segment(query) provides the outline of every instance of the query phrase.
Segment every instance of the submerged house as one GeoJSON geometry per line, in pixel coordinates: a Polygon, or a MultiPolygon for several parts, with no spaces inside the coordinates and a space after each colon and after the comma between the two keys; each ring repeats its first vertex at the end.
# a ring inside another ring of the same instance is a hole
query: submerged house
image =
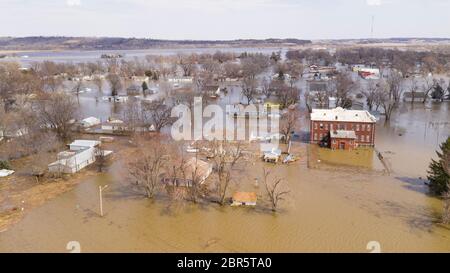
{"type": "Polygon", "coordinates": [[[220,86],[216,85],[207,85],[203,88],[203,92],[208,96],[213,99],[218,98],[220,94],[221,88],[220,90],[220,86]]]}
{"type": "Polygon", "coordinates": [[[184,165],[183,176],[180,171],[177,175],[181,177],[166,177],[161,180],[162,183],[169,186],[182,187],[192,187],[194,178],[195,178],[196,182],[200,185],[204,184],[207,178],[209,177],[213,170],[212,164],[193,157],[186,161],[184,165]]]}
{"type": "Polygon", "coordinates": [[[114,119],[109,119],[107,122],[103,123],[102,122],[101,128],[103,132],[108,133],[123,132],[128,130],[128,128],[127,128],[122,120],[114,119]]]}
{"type": "Polygon", "coordinates": [[[376,68],[361,68],[358,70],[358,74],[361,78],[366,79],[372,79],[377,80],[375,79],[380,79],[380,69],[376,68]]]}
{"type": "Polygon", "coordinates": [[[237,192],[235,193],[234,193],[232,198],[232,202],[231,206],[256,206],[257,200],[257,196],[255,192],[237,192]]]}
{"type": "Polygon", "coordinates": [[[103,151],[97,150],[101,143],[100,141],[90,140],[76,140],[69,145],[70,149],[67,151],[60,152],[57,156],[57,161],[54,162],[48,165],[49,172],[56,173],[61,173],[72,174],[77,172],[91,164],[95,162],[99,152],[101,152],[104,157],[112,153],[112,151],[103,151]]]}
{"type": "Polygon", "coordinates": [[[403,100],[406,102],[423,102],[426,96],[425,92],[418,91],[416,92],[404,92],[403,96],[403,100]]]}
{"type": "Polygon", "coordinates": [[[310,129],[310,142],[319,144],[323,147],[328,147],[334,149],[339,149],[350,150],[360,146],[375,146],[375,132],[376,118],[366,110],[349,110],[339,107],[334,109],[313,109],[311,114],[310,129]]]}

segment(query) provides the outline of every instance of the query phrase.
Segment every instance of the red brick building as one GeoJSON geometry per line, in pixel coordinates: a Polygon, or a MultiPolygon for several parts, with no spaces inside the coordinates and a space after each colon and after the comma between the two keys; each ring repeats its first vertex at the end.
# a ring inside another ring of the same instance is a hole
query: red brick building
{"type": "Polygon", "coordinates": [[[337,149],[351,150],[360,146],[374,146],[375,142],[375,132],[376,118],[367,111],[361,110],[347,110],[339,107],[334,109],[313,109],[311,114],[310,131],[310,139],[311,143],[316,143],[322,146],[337,149]]]}

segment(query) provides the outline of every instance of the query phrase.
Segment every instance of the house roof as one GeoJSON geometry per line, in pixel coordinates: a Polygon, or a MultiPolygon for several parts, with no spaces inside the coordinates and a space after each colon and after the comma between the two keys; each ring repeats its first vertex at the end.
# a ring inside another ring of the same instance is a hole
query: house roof
{"type": "Polygon", "coordinates": [[[76,146],[89,147],[94,147],[100,144],[101,143],[100,141],[90,140],[75,140],[75,141],[69,144],[70,145],[76,146]]]}
{"type": "Polygon", "coordinates": [[[354,131],[340,130],[336,130],[338,131],[334,131],[330,132],[331,139],[332,138],[351,139],[356,139],[356,135],[354,131]]]}
{"type": "Polygon", "coordinates": [[[188,178],[191,178],[193,173],[195,173],[197,177],[201,180],[201,183],[209,176],[212,170],[212,165],[209,163],[199,159],[193,157],[188,160],[187,161],[185,167],[186,165],[185,171],[187,175],[188,178]]]}
{"type": "Polygon", "coordinates": [[[251,203],[255,203],[257,200],[257,196],[255,192],[235,192],[232,197],[233,201],[240,202],[251,203]]]}
{"type": "Polygon", "coordinates": [[[340,107],[333,109],[313,109],[311,115],[311,121],[330,121],[351,122],[359,122],[376,123],[376,118],[367,111],[365,110],[349,110],[340,107]]]}
{"type": "Polygon", "coordinates": [[[84,119],[83,118],[82,122],[91,123],[97,123],[101,121],[97,118],[93,117],[89,117],[84,119]]]}

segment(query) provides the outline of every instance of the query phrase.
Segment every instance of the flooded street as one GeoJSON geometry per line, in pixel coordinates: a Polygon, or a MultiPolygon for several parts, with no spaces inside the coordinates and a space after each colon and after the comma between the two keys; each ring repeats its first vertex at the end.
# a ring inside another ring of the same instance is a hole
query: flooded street
{"type": "MultiPolygon", "coordinates": [[[[366,166],[362,170],[346,166],[332,165],[336,170],[331,172],[325,168],[308,168],[306,159],[289,166],[278,166],[272,170],[279,177],[285,177],[290,193],[277,215],[259,206],[255,209],[224,207],[212,204],[200,205],[181,203],[172,203],[168,200],[151,201],[129,191],[129,183],[120,170],[120,162],[115,163],[110,174],[106,174],[80,184],[73,190],[63,194],[40,207],[27,212],[23,220],[0,234],[0,252],[42,251],[47,252],[67,252],[66,245],[69,241],[79,241],[83,252],[117,252],[121,251],[142,252],[367,252],[366,246],[369,241],[379,241],[383,252],[450,252],[450,230],[436,223],[442,207],[441,201],[426,195],[427,189],[424,183],[428,164],[438,146],[450,132],[449,120],[450,114],[449,104],[404,105],[388,126],[378,122],[376,149],[385,155],[392,172],[388,175],[383,173],[381,164],[374,158],[372,167],[366,166]],[[98,216],[98,185],[111,185],[104,195],[104,218],[98,216]]],[[[256,188],[253,182],[255,177],[261,177],[262,161],[254,166],[249,166],[234,180],[233,189],[257,191],[260,200],[264,191],[263,187],[256,188]]],[[[295,146],[305,158],[309,144],[296,142],[295,146]]]]}

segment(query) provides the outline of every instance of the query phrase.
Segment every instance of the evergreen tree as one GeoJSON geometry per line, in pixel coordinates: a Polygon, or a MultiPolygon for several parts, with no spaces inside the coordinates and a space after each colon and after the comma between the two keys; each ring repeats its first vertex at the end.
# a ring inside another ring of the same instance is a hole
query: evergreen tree
{"type": "Polygon", "coordinates": [[[142,89],[145,93],[146,90],[148,90],[148,86],[146,82],[144,81],[143,81],[142,85],[142,89]]]}
{"type": "Polygon", "coordinates": [[[443,195],[449,191],[450,176],[444,167],[446,163],[448,166],[448,155],[450,152],[450,137],[448,137],[446,141],[440,145],[441,152],[437,151],[437,153],[439,160],[432,159],[432,163],[431,161],[428,172],[428,177],[427,177],[430,182],[429,186],[432,194],[439,195],[443,195]]]}
{"type": "Polygon", "coordinates": [[[147,95],[147,90],[149,89],[147,84],[146,81],[143,81],[142,86],[142,91],[145,98],[147,95]]]}
{"type": "Polygon", "coordinates": [[[445,95],[445,91],[439,83],[437,83],[434,88],[434,89],[431,94],[431,96],[433,99],[442,101],[443,100],[445,95]]]}

